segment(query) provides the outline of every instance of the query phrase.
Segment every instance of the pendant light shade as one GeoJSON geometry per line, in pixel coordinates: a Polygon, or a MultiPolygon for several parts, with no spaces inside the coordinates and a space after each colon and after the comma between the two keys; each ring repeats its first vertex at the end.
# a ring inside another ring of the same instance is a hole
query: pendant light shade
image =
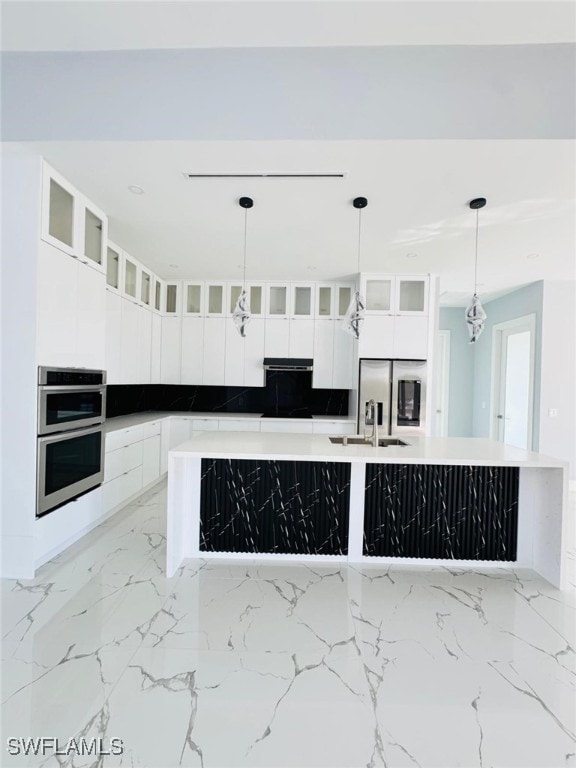
{"type": "MultiPolygon", "coordinates": [[[[345,314],[343,327],[345,331],[357,339],[360,337],[361,327],[365,317],[365,300],[358,289],[352,297],[350,304],[345,314]]],[[[369,201],[364,197],[356,197],[352,202],[353,206],[358,210],[358,240],[357,263],[357,270],[360,274],[360,257],[361,251],[362,209],[366,207],[369,201]]]]}
{"type": "Polygon", "coordinates": [[[232,316],[233,321],[241,337],[246,337],[246,327],[251,318],[248,293],[246,289],[246,264],[247,242],[247,218],[248,210],[253,207],[254,203],[251,197],[241,197],[238,204],[245,210],[244,225],[244,243],[243,266],[243,281],[242,290],[237,300],[232,316]]]}
{"type": "Polygon", "coordinates": [[[484,329],[487,316],[483,307],[477,294],[477,277],[478,253],[479,209],[483,208],[486,204],[486,198],[477,198],[470,201],[469,205],[470,209],[476,211],[475,262],[474,281],[474,293],[471,303],[467,308],[465,312],[466,322],[468,326],[469,336],[469,340],[471,344],[476,342],[484,329]]]}

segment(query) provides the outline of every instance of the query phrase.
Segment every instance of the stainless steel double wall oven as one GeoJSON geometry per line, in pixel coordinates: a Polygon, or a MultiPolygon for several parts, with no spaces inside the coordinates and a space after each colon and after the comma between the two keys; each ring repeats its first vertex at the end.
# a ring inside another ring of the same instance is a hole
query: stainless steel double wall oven
{"type": "Polygon", "coordinates": [[[106,372],[101,370],[40,367],[38,384],[37,502],[36,515],[40,516],[94,488],[104,481],[104,435],[103,428],[106,410],[106,372]]]}

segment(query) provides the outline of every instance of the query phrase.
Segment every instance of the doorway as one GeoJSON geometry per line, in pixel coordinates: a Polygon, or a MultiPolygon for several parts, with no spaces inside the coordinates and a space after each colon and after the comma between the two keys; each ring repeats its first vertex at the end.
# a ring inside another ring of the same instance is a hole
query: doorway
{"type": "Polygon", "coordinates": [[[534,400],[534,360],[535,338],[535,315],[529,315],[495,325],[493,331],[492,385],[491,410],[491,438],[504,443],[527,450],[532,450],[533,406],[534,400]]]}
{"type": "Polygon", "coordinates": [[[441,330],[437,332],[435,376],[434,388],[435,396],[434,429],[434,435],[438,437],[448,437],[449,382],[450,362],[450,330],[441,330]]]}

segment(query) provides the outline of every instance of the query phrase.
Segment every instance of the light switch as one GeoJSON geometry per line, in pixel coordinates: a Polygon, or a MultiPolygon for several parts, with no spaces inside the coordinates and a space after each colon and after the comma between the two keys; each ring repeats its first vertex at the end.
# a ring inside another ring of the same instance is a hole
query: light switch
{"type": "Polygon", "coordinates": [[[549,408],[548,411],[548,416],[551,418],[557,418],[558,416],[558,409],[556,408],[549,408]]]}

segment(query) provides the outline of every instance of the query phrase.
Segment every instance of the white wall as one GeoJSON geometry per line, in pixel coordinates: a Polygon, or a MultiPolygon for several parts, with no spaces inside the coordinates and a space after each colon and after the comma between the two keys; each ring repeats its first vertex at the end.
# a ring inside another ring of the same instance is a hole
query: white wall
{"type": "Polygon", "coordinates": [[[576,481],[576,283],[565,281],[544,281],[542,324],[542,348],[540,406],[540,438],[539,449],[541,453],[561,458],[570,462],[570,481],[576,481]],[[557,415],[551,417],[549,409],[556,409],[557,415]]]}
{"type": "Polygon", "coordinates": [[[1,312],[2,332],[1,367],[1,497],[0,521],[1,527],[1,556],[0,573],[5,576],[24,578],[33,576],[35,552],[34,531],[35,516],[37,419],[36,408],[37,380],[36,356],[37,290],[37,254],[40,230],[41,159],[36,157],[17,159],[4,159],[2,171],[2,252],[1,312]],[[33,211],[38,212],[36,217],[30,216],[33,211]]]}

